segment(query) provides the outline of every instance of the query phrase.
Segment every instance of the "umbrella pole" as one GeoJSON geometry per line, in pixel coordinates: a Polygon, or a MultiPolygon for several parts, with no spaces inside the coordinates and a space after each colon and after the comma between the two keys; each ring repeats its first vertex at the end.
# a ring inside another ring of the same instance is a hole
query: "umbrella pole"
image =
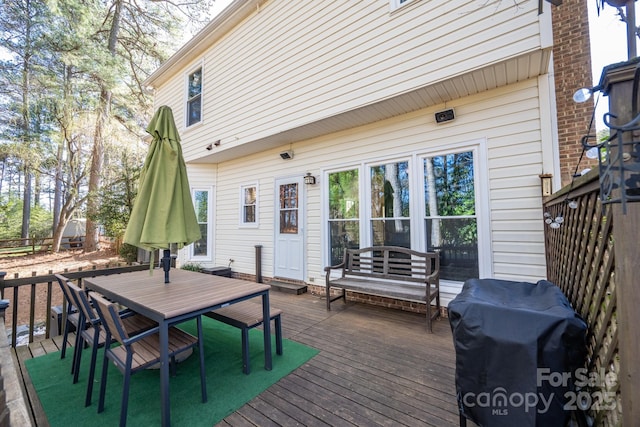
{"type": "Polygon", "coordinates": [[[171,258],[170,249],[164,249],[162,261],[162,264],[165,276],[165,280],[164,283],[169,283],[169,271],[171,267],[171,258]]]}

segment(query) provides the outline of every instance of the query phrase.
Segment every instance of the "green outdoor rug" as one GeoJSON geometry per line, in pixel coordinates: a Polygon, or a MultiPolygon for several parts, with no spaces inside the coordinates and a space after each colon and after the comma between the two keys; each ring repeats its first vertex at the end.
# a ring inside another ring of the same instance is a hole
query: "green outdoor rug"
{"type": "MultiPolygon", "coordinates": [[[[177,365],[176,376],[170,377],[171,425],[193,427],[200,426],[211,427],[317,354],[317,350],[290,340],[283,340],[283,356],[275,355],[275,336],[272,336],[273,368],[270,372],[264,369],[263,335],[261,330],[250,330],[250,352],[251,374],[242,374],[241,335],[240,330],[208,318],[203,318],[207,380],[208,402],[203,404],[201,399],[199,365],[197,350],[186,360],[177,365]]],[[[79,382],[72,385],[71,365],[72,351],[67,350],[67,357],[61,360],[58,352],[27,360],[25,364],[52,427],[63,426],[103,427],[118,425],[121,406],[123,376],[115,366],[109,365],[104,413],[97,414],[99,394],[100,373],[103,351],[99,350],[92,404],[89,408],[84,406],[91,351],[88,347],[83,354],[79,382]]],[[[148,370],[132,375],[127,422],[129,426],[160,426],[160,379],[158,370],[148,370]]],[[[181,328],[195,335],[195,320],[180,325],[181,328]]]]}

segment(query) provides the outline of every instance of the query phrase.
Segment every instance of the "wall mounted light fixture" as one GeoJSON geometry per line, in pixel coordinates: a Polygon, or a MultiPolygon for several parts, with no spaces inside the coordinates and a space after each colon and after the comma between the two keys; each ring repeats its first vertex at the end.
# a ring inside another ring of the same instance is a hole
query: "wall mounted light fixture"
{"type": "Polygon", "coordinates": [[[552,174],[541,174],[539,175],[541,182],[542,197],[543,196],[550,196],[552,193],[552,174]]]}
{"type": "Polygon", "coordinates": [[[291,150],[287,150],[287,151],[280,153],[280,157],[284,160],[288,160],[293,159],[293,151],[291,150]]]}
{"type": "Polygon", "coordinates": [[[213,149],[213,145],[212,144],[209,144],[206,146],[206,150],[211,151],[213,149]]]}
{"type": "Polygon", "coordinates": [[[304,183],[307,185],[313,185],[317,182],[316,181],[315,177],[308,172],[307,173],[304,177],[304,183]]]}

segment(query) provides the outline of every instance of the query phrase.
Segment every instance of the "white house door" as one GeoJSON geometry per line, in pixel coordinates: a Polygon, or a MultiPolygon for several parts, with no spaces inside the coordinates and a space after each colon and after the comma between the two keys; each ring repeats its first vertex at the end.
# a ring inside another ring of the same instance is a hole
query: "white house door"
{"type": "Polygon", "coordinates": [[[278,277],[299,280],[304,280],[304,264],[305,254],[303,226],[304,222],[302,198],[302,178],[276,180],[275,245],[275,266],[274,275],[278,277]]]}

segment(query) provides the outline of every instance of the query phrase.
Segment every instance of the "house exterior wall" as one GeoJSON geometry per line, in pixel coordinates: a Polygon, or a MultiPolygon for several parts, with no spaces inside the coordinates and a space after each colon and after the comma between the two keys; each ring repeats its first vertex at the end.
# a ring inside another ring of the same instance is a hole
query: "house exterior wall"
{"type": "MultiPolygon", "coordinates": [[[[214,216],[215,231],[214,260],[204,266],[226,266],[231,258],[233,272],[250,275],[255,273],[255,245],[262,245],[262,272],[265,277],[273,277],[274,251],[274,205],[276,198],[275,180],[282,177],[303,176],[308,172],[319,178],[317,185],[305,186],[305,197],[306,283],[322,285],[327,258],[326,217],[326,171],[346,166],[386,159],[404,158],[429,151],[437,151],[450,147],[479,143],[484,159],[478,164],[481,180],[486,185],[484,211],[479,213],[488,237],[483,245],[490,253],[482,269],[485,276],[509,280],[536,281],[545,277],[544,243],[539,174],[543,166],[542,124],[539,117],[539,80],[532,79],[525,82],[457,100],[453,106],[458,116],[452,123],[437,125],[433,117],[435,108],[425,109],[377,123],[288,145],[216,165],[193,164],[188,167],[191,187],[214,186],[216,205],[214,216]],[[259,212],[258,226],[244,227],[239,224],[240,186],[257,183],[259,212]],[[291,148],[295,154],[293,160],[283,161],[278,153],[291,148]]],[[[461,289],[461,283],[443,282],[442,287],[444,305],[461,289]]]]}
{"type": "MultiPolygon", "coordinates": [[[[203,149],[209,142],[220,140],[219,152],[368,105],[502,61],[545,48],[549,40],[541,23],[548,15],[537,16],[537,2],[499,2],[498,6],[472,0],[444,2],[414,1],[392,13],[387,0],[350,2],[334,1],[293,2],[272,0],[260,3],[241,24],[217,39],[205,53],[172,73],[170,78],[156,88],[156,105],[172,105],[177,125],[182,128],[183,148],[186,161],[193,161],[211,154],[203,149]],[[199,66],[203,66],[203,123],[185,129],[185,75],[199,66]]],[[[501,85],[501,77],[497,76],[493,86],[501,85]]],[[[467,91],[464,87],[458,87],[461,96],[467,91]]],[[[426,99],[427,105],[440,102],[426,99]]]]}
{"type": "MultiPolygon", "coordinates": [[[[494,75],[489,90],[473,94],[460,85],[458,95],[446,103],[424,98],[422,108],[370,123],[322,133],[310,138],[295,138],[255,149],[255,142],[299,127],[323,126],[324,120],[407,93],[512,58],[527,58],[525,54],[549,48],[550,18],[538,16],[537,2],[499,2],[498,6],[475,1],[432,2],[416,0],[391,13],[388,0],[349,2],[335,1],[289,2],[272,0],[248,2],[256,6],[240,24],[216,38],[203,54],[155,78],[155,106],[171,105],[181,134],[191,187],[212,189],[212,259],[197,261],[206,267],[230,265],[235,273],[245,277],[256,273],[255,246],[262,246],[262,276],[274,277],[276,221],[276,180],[313,174],[319,183],[302,188],[304,243],[304,282],[323,287],[324,267],[328,265],[327,173],[347,167],[362,167],[376,161],[410,159],[467,146],[477,150],[477,182],[480,276],[534,282],[546,276],[539,173],[558,173],[553,81],[549,73],[506,84],[506,76],[494,75]],[[185,129],[185,76],[199,67],[203,67],[202,122],[185,129]],[[240,224],[241,187],[254,184],[258,190],[258,222],[253,227],[240,224]],[[434,114],[446,108],[454,108],[456,117],[454,121],[436,125],[434,114]],[[238,149],[236,157],[220,160],[215,156],[231,149],[238,149]],[[294,159],[283,161],[278,153],[293,149],[294,159]],[[204,148],[216,140],[221,143],[210,151],[204,148]]],[[[460,291],[462,282],[441,281],[443,307],[460,291]]],[[[182,250],[179,262],[190,262],[188,250],[182,250]]],[[[412,200],[412,212],[421,212],[417,197],[412,200]]],[[[418,246],[426,244],[417,236],[418,246]]]]}

